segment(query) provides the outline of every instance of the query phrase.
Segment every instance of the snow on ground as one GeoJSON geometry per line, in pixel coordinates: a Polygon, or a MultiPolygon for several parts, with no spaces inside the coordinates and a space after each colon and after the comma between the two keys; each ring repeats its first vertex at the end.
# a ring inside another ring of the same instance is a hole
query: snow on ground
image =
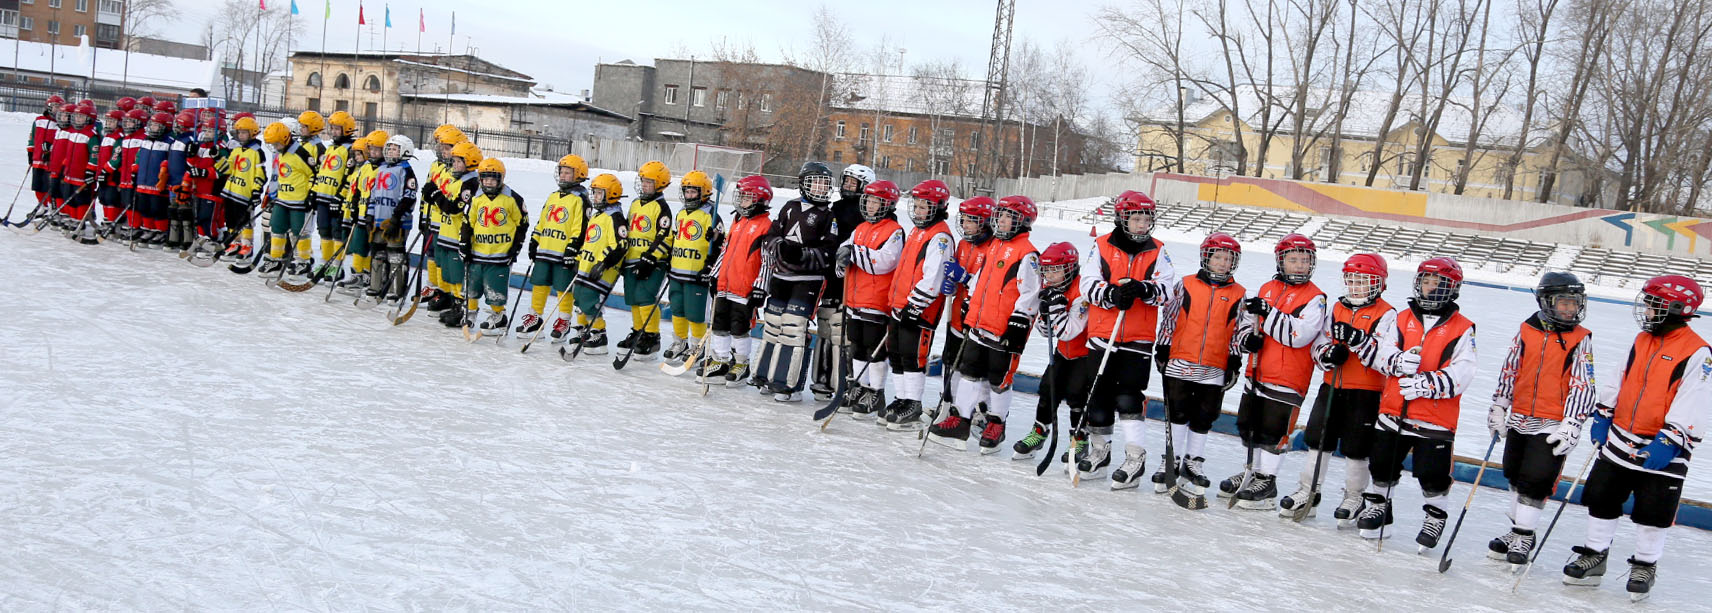
{"type": "MultiPolygon", "coordinates": [[[[376,312],[264,287],[257,278],[186,266],[166,253],[74,245],[52,233],[0,232],[0,310],[0,390],[0,538],[13,553],[0,562],[0,608],[7,610],[336,608],[521,610],[610,608],[973,609],[1000,603],[1051,603],[1077,609],[1233,608],[1595,610],[1624,605],[1620,561],[1632,549],[1633,527],[1620,529],[1607,586],[1597,590],[1561,587],[1557,567],[1584,535],[1585,511],[1571,506],[1520,596],[1509,595],[1510,575],[1482,556],[1486,540],[1506,530],[1506,494],[1482,488],[1456,545],[1457,565],[1443,576],[1411,544],[1422,513],[1412,479],[1399,488],[1398,535],[1380,553],[1326,516],[1298,526],[1263,512],[1185,511],[1148,492],[1109,492],[1103,478],[1072,490],[1057,468],[1037,479],[1030,463],[931,448],[917,461],[917,439],[842,418],[821,434],[807,418],[811,405],[777,405],[748,390],[716,389],[706,398],[643,361],[615,373],[602,356],[567,365],[542,346],[525,355],[486,342],[473,347],[425,314],[394,328],[376,312]]],[[[1527,294],[1469,287],[1463,303],[1481,327],[1483,378],[1470,390],[1459,453],[1479,455],[1485,405],[1504,343],[1533,302],[1527,294]]],[[[1673,531],[1651,607],[1689,607],[1712,585],[1712,534],[1684,527],[1673,531]]],[[[1633,329],[1625,307],[1594,303],[1601,376],[1613,376],[1633,329]]],[[[513,185],[534,203],[551,188],[550,165],[510,161],[513,185]]],[[[1208,445],[1208,470],[1216,480],[1240,468],[1241,448],[1226,436],[1208,445]]],[[[1252,288],[1271,273],[1270,250],[1253,248],[1238,277],[1252,288]]],[[[1035,240],[1089,242],[1086,228],[1042,223],[1035,240]]],[[[1191,244],[1166,237],[1180,270],[1193,269],[1191,244]]],[[[1317,281],[1335,288],[1335,264],[1327,255],[1317,281]]],[[[1291,490],[1300,455],[1287,462],[1279,489],[1291,490]]],[[[1708,498],[1703,470],[1687,488],[1689,497],[1708,498]]],[[[1151,426],[1148,443],[1157,460],[1164,433],[1151,426]]],[[[5,150],[0,165],[20,167],[21,153],[5,150]]],[[[1327,482],[1334,497],[1343,469],[1335,465],[1327,482]]],[[[1015,402],[1019,418],[1034,408],[1027,396],[1015,402]]],[[[1460,503],[1470,486],[1458,482],[1450,498],[1460,503]]],[[[1037,343],[1026,370],[1044,365],[1037,343]]],[[[612,311],[613,327],[626,328],[626,314],[612,311]]]]}

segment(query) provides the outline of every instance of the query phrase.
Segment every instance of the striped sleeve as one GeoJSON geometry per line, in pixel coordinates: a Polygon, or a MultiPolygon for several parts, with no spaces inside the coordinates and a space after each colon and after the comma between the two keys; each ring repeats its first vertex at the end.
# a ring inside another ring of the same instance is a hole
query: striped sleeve
{"type": "MultiPolygon", "coordinates": [[[[1493,396],[1493,404],[1508,408],[1512,406],[1514,393],[1514,385],[1522,349],[1522,341],[1519,331],[1513,338],[1499,374],[1498,384],[1493,396]]],[[[1580,346],[1576,349],[1579,355],[1580,346]]],[[[1582,344],[1587,344],[1585,339],[1582,344]]]]}

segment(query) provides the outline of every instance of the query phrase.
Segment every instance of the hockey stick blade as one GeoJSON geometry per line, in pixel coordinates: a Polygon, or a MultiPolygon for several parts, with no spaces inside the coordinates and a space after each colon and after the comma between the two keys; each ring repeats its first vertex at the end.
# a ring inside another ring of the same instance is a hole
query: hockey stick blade
{"type": "MultiPolygon", "coordinates": [[[[848,379],[841,377],[839,384],[828,404],[817,410],[812,415],[812,420],[816,421],[829,420],[830,417],[835,414],[848,390],[848,379]]],[[[825,429],[824,423],[821,429],[825,429]]]]}
{"type": "Polygon", "coordinates": [[[1208,509],[1208,504],[1204,495],[1198,494],[1192,495],[1184,491],[1180,485],[1176,485],[1171,488],[1168,493],[1172,501],[1180,507],[1185,509],[1198,511],[1208,509]]]}
{"type": "Polygon", "coordinates": [[[1059,433],[1059,424],[1055,418],[1047,452],[1042,460],[1037,464],[1036,471],[1036,476],[1038,477],[1043,475],[1051,464],[1053,458],[1057,453],[1057,449],[1059,433]]]}

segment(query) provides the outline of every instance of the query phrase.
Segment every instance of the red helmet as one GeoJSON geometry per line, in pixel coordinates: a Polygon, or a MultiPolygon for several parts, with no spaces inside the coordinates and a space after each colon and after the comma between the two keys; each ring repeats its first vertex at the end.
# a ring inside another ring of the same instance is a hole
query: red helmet
{"type": "Polygon", "coordinates": [[[196,122],[196,114],[193,110],[186,109],[178,113],[173,121],[173,125],[176,129],[187,130],[195,126],[196,122]]]}
{"type": "Polygon", "coordinates": [[[59,112],[66,114],[71,114],[76,112],[76,105],[67,103],[65,104],[61,104],[58,108],[59,112]]]}
{"type": "Polygon", "coordinates": [[[60,95],[55,94],[50,96],[44,101],[44,106],[57,107],[66,103],[66,100],[60,95]]]}
{"type": "Polygon", "coordinates": [[[170,101],[163,100],[158,102],[154,105],[154,109],[159,112],[172,113],[176,112],[176,105],[170,101]]]}
{"type": "Polygon", "coordinates": [[[80,106],[87,105],[93,107],[94,105],[93,100],[85,98],[78,100],[77,104],[80,106]]]}
{"type": "Polygon", "coordinates": [[[1317,249],[1312,240],[1298,233],[1291,233],[1280,239],[1275,246],[1275,254],[1277,277],[1289,285],[1299,285],[1310,280],[1314,269],[1317,249]],[[1295,274],[1289,274],[1285,273],[1284,260],[1286,255],[1293,252],[1306,253],[1309,259],[1308,269],[1305,273],[1295,274]]]}
{"type": "Polygon", "coordinates": [[[1211,281],[1221,283],[1230,279],[1232,274],[1239,264],[1242,250],[1239,242],[1231,235],[1221,232],[1215,232],[1208,235],[1200,245],[1200,271],[1211,281]],[[1221,252],[1230,253],[1231,258],[1227,269],[1221,273],[1211,270],[1212,257],[1221,252]]]}
{"type": "Polygon", "coordinates": [[[1353,306],[1364,306],[1374,301],[1384,291],[1388,274],[1388,268],[1384,259],[1379,254],[1359,253],[1349,257],[1344,264],[1342,270],[1346,292],[1345,301],[1353,306]]]}
{"type": "Polygon", "coordinates": [[[78,103],[75,108],[75,113],[86,115],[92,118],[96,116],[97,114],[96,108],[92,102],[85,100],[78,103]]]}
{"type": "Polygon", "coordinates": [[[863,189],[863,195],[860,201],[859,210],[864,219],[869,222],[874,222],[895,217],[896,203],[901,196],[899,188],[892,181],[874,181],[866,185],[863,189]],[[879,207],[870,211],[870,203],[877,203],[879,207]]]}
{"type": "Polygon", "coordinates": [[[1130,236],[1133,240],[1144,241],[1148,239],[1154,226],[1153,221],[1157,215],[1156,204],[1152,198],[1143,192],[1133,190],[1129,190],[1120,194],[1113,202],[1114,222],[1118,230],[1130,236]],[[1140,231],[1132,231],[1129,222],[1131,216],[1138,214],[1146,215],[1148,222],[1146,227],[1140,231]]]}
{"type": "Polygon", "coordinates": [[[1040,262],[1042,273],[1057,272],[1061,274],[1061,280],[1053,287],[1061,287],[1069,284],[1076,278],[1079,267],[1079,253],[1073,244],[1068,242],[1059,242],[1050,245],[1041,253],[1040,262]]]}
{"type": "Polygon", "coordinates": [[[942,206],[950,199],[949,189],[943,181],[935,179],[930,179],[918,183],[910,192],[911,198],[930,201],[942,206]]]}
{"type": "Polygon", "coordinates": [[[964,200],[960,204],[960,215],[967,217],[974,217],[986,220],[991,217],[995,203],[992,198],[985,196],[978,196],[964,200]]]}
{"type": "Polygon", "coordinates": [[[152,109],[156,106],[157,102],[152,96],[144,96],[136,100],[138,105],[145,108],[152,109]]]}
{"type": "Polygon", "coordinates": [[[742,178],[737,182],[736,191],[739,197],[737,207],[739,212],[748,215],[767,209],[773,197],[773,191],[767,179],[761,175],[753,175],[742,178]]]}
{"type": "Polygon", "coordinates": [[[126,118],[136,120],[140,123],[146,123],[149,119],[150,114],[148,110],[138,107],[140,108],[134,108],[126,112],[126,118]]]}
{"type": "Polygon", "coordinates": [[[116,101],[116,108],[122,111],[128,112],[135,107],[137,102],[135,98],[125,96],[116,101]]]}
{"type": "Polygon", "coordinates": [[[1038,214],[1038,209],[1030,198],[1020,195],[1012,195],[999,199],[993,210],[994,230],[994,236],[1002,240],[1008,240],[1018,235],[1029,231],[1038,214]],[[1003,217],[1009,217],[1013,220],[1008,230],[1004,234],[999,233],[997,221],[1003,217]]]}
{"type": "Polygon", "coordinates": [[[1423,262],[1418,266],[1414,291],[1415,300],[1424,310],[1433,311],[1443,308],[1458,297],[1460,286],[1464,278],[1463,271],[1455,260],[1449,257],[1434,257],[1423,262]],[[1430,277],[1437,280],[1432,288],[1424,288],[1425,283],[1430,277]]]}
{"type": "Polygon", "coordinates": [[[121,109],[115,108],[106,113],[105,117],[110,120],[117,122],[123,120],[125,116],[125,111],[121,109]]]}
{"type": "Polygon", "coordinates": [[[1648,280],[1637,296],[1633,307],[1635,316],[1643,331],[1651,332],[1656,330],[1670,318],[1684,319],[1692,317],[1703,302],[1705,294],[1701,287],[1693,279],[1680,275],[1661,275],[1648,280]]]}
{"type": "Polygon", "coordinates": [[[163,112],[155,112],[149,119],[150,123],[158,123],[164,126],[172,126],[174,118],[171,114],[163,112]]]}
{"type": "Polygon", "coordinates": [[[240,112],[235,114],[230,118],[235,123],[237,120],[245,118],[254,118],[254,114],[250,112],[240,112]]]}

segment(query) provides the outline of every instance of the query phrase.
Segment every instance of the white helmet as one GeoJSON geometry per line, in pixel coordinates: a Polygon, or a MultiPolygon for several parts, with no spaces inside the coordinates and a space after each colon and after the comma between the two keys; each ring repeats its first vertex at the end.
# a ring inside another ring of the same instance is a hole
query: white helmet
{"type": "MultiPolygon", "coordinates": [[[[385,144],[389,147],[395,145],[399,146],[400,150],[399,159],[402,160],[411,158],[415,150],[414,142],[408,137],[402,134],[397,134],[389,137],[385,144]]],[[[383,155],[385,150],[383,147],[383,155]]]]}
{"type": "Polygon", "coordinates": [[[861,196],[865,187],[876,180],[876,173],[872,168],[861,164],[852,164],[845,167],[842,174],[846,178],[855,178],[858,184],[852,189],[846,189],[844,181],[840,180],[840,195],[846,198],[855,198],[861,196]]]}

